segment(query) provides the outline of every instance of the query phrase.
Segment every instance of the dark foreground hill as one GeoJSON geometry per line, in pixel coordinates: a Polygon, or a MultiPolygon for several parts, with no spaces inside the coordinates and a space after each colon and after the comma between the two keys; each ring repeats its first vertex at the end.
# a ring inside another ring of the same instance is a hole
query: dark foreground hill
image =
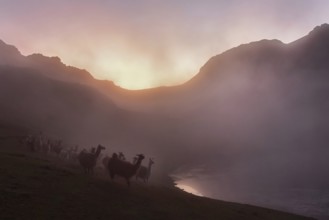
{"type": "Polygon", "coordinates": [[[62,164],[59,160],[39,157],[35,155],[27,154],[20,149],[13,150],[17,143],[1,138],[0,143],[0,219],[44,219],[77,219],[81,220],[88,219],[139,219],[143,220],[154,219],[227,219],[264,219],[289,219],[296,220],[308,218],[263,208],[240,204],[226,202],[194,196],[177,189],[153,185],[141,185],[136,183],[130,188],[117,182],[113,183],[99,175],[91,176],[82,175],[77,165],[62,164]]]}

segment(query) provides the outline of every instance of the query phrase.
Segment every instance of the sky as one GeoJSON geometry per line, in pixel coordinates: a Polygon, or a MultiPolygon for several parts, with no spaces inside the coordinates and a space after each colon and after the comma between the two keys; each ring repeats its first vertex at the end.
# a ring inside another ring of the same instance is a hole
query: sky
{"type": "Polygon", "coordinates": [[[118,86],[128,89],[140,89],[181,84],[192,78],[207,61],[211,57],[241,44],[264,39],[278,39],[286,43],[293,41],[305,35],[318,25],[329,22],[329,1],[325,0],[211,0],[168,0],[164,1],[156,0],[49,0],[0,0],[0,39],[9,44],[15,45],[25,56],[34,53],[41,53],[47,56],[59,56],[65,64],[88,70],[95,78],[111,80],[118,86]]]}

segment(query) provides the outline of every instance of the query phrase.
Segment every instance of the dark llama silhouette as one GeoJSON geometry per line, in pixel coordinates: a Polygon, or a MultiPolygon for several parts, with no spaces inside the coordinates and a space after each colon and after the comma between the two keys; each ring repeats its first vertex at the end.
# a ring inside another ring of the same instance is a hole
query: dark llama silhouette
{"type": "Polygon", "coordinates": [[[136,180],[138,179],[142,179],[144,182],[148,182],[149,179],[151,174],[151,168],[154,163],[153,159],[150,158],[149,161],[148,167],[143,166],[142,165],[139,169],[136,176],[136,180]]]}
{"type": "Polygon", "coordinates": [[[82,150],[79,154],[78,158],[79,162],[83,169],[85,173],[93,173],[93,170],[96,164],[97,160],[98,156],[99,157],[101,150],[103,150],[106,148],[101,145],[98,145],[98,146],[95,153],[86,152],[85,150],[82,150]]]}
{"type": "Polygon", "coordinates": [[[134,164],[133,164],[129,162],[120,160],[117,154],[115,152],[110,159],[108,163],[108,171],[110,176],[112,180],[114,179],[116,175],[123,177],[126,181],[128,186],[130,186],[130,178],[134,176],[141,165],[142,160],[144,159],[144,155],[141,154],[136,156],[138,156],[137,162],[134,164]]]}

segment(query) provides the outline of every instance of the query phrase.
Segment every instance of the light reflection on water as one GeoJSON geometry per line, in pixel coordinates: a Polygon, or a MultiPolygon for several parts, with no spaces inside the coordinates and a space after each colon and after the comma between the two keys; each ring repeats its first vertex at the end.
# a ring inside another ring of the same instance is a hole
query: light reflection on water
{"type": "Polygon", "coordinates": [[[221,200],[242,203],[264,207],[288,212],[310,217],[313,217],[320,220],[329,220],[329,188],[286,188],[282,186],[275,188],[272,187],[262,188],[255,186],[243,188],[238,184],[227,184],[223,178],[216,178],[216,176],[209,176],[199,172],[195,172],[195,169],[191,169],[185,172],[185,170],[181,170],[172,176],[174,179],[177,187],[185,191],[196,195],[208,197],[221,200]]]}
{"type": "Polygon", "coordinates": [[[203,196],[226,201],[249,204],[288,212],[315,218],[319,220],[329,220],[329,189],[299,188],[279,188],[275,189],[271,188],[266,189],[262,188],[252,189],[238,189],[234,187],[229,190],[224,187],[220,187],[216,181],[205,181],[205,179],[201,180],[196,178],[188,178],[184,179],[182,178],[175,181],[177,187],[185,191],[199,196],[203,196]]]}

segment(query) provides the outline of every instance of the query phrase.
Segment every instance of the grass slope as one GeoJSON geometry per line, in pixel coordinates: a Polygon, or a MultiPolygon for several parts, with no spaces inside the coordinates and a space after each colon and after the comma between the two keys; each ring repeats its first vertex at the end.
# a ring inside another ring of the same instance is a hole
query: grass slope
{"type": "Polygon", "coordinates": [[[13,150],[11,141],[3,139],[0,142],[0,219],[29,219],[33,220],[58,219],[63,220],[67,219],[92,220],[113,219],[117,220],[124,219],[139,219],[143,220],[154,219],[180,219],[225,219],[230,220],[241,219],[245,220],[254,219],[278,219],[282,220],[289,219],[293,220],[308,219],[303,217],[268,209],[241,204],[232,203],[194,196],[176,189],[158,186],[135,184],[130,188],[117,182],[110,182],[107,178],[93,177],[81,174],[79,167],[61,163],[57,160],[40,157],[22,152],[22,150],[13,150]]]}

